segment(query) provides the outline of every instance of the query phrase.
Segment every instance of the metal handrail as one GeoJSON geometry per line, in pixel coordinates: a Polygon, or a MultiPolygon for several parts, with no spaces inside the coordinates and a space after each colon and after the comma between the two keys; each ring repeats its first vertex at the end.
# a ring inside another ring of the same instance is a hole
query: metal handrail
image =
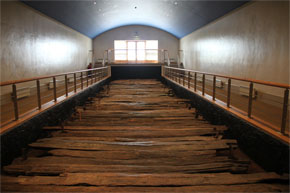
{"type": "Polygon", "coordinates": [[[203,97],[205,94],[205,80],[206,82],[205,76],[208,75],[213,76],[212,95],[212,100],[215,101],[216,99],[216,78],[219,77],[228,79],[227,86],[226,104],[229,109],[231,106],[231,85],[232,87],[231,80],[237,80],[247,82],[249,83],[249,92],[248,111],[247,113],[249,118],[252,118],[252,108],[253,92],[254,84],[258,84],[280,88],[284,88],[283,108],[282,111],[280,133],[285,134],[286,123],[287,119],[288,108],[289,92],[290,84],[285,84],[259,80],[243,78],[236,77],[217,74],[198,71],[178,68],[170,67],[166,66],[162,66],[162,75],[165,76],[182,85],[185,86],[185,79],[187,79],[187,88],[190,89],[192,85],[190,84],[192,77],[194,82],[194,91],[197,92],[197,75],[200,74],[202,75],[202,84],[201,91],[203,97]],[[183,81],[179,76],[182,74],[183,81]],[[183,82],[183,84],[180,83],[183,82]]]}
{"type": "MultiPolygon", "coordinates": [[[[64,76],[64,82],[65,82],[64,86],[65,94],[61,96],[69,97],[68,79],[68,75],[72,75],[73,73],[73,93],[77,93],[78,88],[76,87],[78,86],[77,81],[80,80],[80,89],[83,90],[84,88],[84,83],[88,87],[99,81],[107,78],[111,76],[111,68],[109,67],[98,67],[100,68],[96,68],[71,72],[57,74],[45,76],[30,78],[20,80],[16,80],[1,82],[0,87],[12,85],[12,99],[14,111],[14,121],[18,120],[19,118],[19,113],[17,93],[17,84],[22,83],[33,81],[36,81],[36,85],[37,99],[38,110],[41,110],[42,106],[46,104],[42,104],[41,99],[41,91],[40,86],[41,88],[40,80],[52,78],[53,88],[53,101],[56,102],[58,101],[57,92],[56,77],[64,76]],[[77,78],[77,74],[79,74],[79,78],[77,78]]],[[[24,112],[24,114],[26,113],[28,112],[24,112]]]]}
{"type": "Polygon", "coordinates": [[[0,82],[0,86],[5,86],[9,85],[14,84],[22,83],[30,81],[37,80],[45,79],[55,77],[66,75],[74,74],[75,73],[86,72],[100,69],[104,69],[108,67],[100,67],[98,68],[97,68],[85,70],[76,71],[64,73],[57,74],[45,76],[36,77],[32,78],[23,79],[19,80],[15,80],[9,81],[0,82]]]}
{"type": "Polygon", "coordinates": [[[247,82],[251,82],[264,85],[277,87],[290,89],[290,85],[288,84],[277,83],[268,81],[264,81],[252,79],[242,78],[237,77],[229,76],[218,74],[211,73],[200,71],[191,70],[187,69],[176,68],[172,67],[167,67],[169,68],[177,70],[183,70],[181,71],[191,72],[208,75],[224,78],[229,78],[235,80],[243,81],[247,82]]]}

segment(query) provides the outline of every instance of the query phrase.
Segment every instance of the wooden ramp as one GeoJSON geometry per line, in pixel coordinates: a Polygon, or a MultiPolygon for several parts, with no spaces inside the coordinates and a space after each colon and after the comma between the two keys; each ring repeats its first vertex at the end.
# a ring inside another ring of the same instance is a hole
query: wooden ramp
{"type": "Polygon", "coordinates": [[[43,128],[50,133],[50,137],[39,140],[31,144],[23,157],[14,160],[12,164],[3,168],[4,172],[1,179],[2,191],[31,192],[267,192],[288,191],[288,184],[283,184],[280,176],[274,173],[249,173],[248,169],[250,161],[238,159],[232,155],[232,151],[238,146],[236,140],[228,139],[223,139],[223,133],[227,128],[223,126],[214,126],[196,115],[194,109],[190,108],[188,101],[173,96],[172,91],[156,80],[120,80],[114,81],[95,97],[88,100],[84,106],[76,108],[76,113],[61,126],[43,128]]]}

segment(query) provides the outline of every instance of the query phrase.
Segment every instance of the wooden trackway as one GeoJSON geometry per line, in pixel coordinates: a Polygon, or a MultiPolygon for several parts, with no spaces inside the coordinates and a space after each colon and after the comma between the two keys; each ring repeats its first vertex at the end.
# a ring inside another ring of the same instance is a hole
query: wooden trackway
{"type": "Polygon", "coordinates": [[[89,99],[83,107],[76,107],[76,113],[62,126],[44,127],[50,134],[49,138],[40,139],[29,145],[29,149],[23,157],[15,159],[11,165],[4,167],[5,174],[2,174],[2,191],[73,192],[190,192],[235,192],[239,191],[246,192],[261,192],[288,191],[288,185],[281,184],[280,176],[274,173],[248,173],[249,161],[235,158],[231,153],[237,146],[236,140],[222,138],[223,133],[227,128],[223,126],[213,126],[201,118],[195,118],[195,110],[189,107],[188,101],[173,96],[172,91],[156,80],[120,80],[112,82],[93,98],[89,99]]]}

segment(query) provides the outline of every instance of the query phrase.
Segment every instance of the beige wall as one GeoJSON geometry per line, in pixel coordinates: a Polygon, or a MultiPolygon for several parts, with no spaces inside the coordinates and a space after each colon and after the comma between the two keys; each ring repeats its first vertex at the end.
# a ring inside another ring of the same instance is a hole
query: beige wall
{"type": "Polygon", "coordinates": [[[40,13],[18,1],[1,1],[1,81],[20,79],[52,74],[71,71],[85,69],[89,61],[88,62],[89,51],[92,50],[92,39],[91,39],[60,23],[40,13]]]}
{"type": "MultiPolygon", "coordinates": [[[[198,30],[188,35],[180,40],[180,49],[184,50],[184,56],[185,68],[234,76],[283,83],[289,83],[289,2],[286,1],[280,2],[259,1],[250,3],[236,10],[198,30]]],[[[281,96],[283,91],[280,89],[271,89],[260,86],[256,86],[256,88],[281,96]]]]}
{"type": "Polygon", "coordinates": [[[133,26],[127,26],[116,28],[112,30],[105,32],[102,34],[96,37],[93,41],[94,55],[94,60],[98,59],[103,58],[103,54],[106,49],[110,49],[114,48],[114,40],[133,40],[134,38],[135,33],[137,32],[140,39],[141,40],[158,40],[159,45],[159,49],[168,49],[170,58],[176,58],[179,46],[179,39],[172,35],[164,31],[154,28],[147,26],[131,25],[133,26]]]}

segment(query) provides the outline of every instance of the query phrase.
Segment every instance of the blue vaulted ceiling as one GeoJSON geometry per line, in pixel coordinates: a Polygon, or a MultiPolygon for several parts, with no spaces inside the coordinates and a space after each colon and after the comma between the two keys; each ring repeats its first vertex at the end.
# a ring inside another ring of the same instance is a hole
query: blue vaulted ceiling
{"type": "Polygon", "coordinates": [[[145,25],[155,27],[168,32],[179,38],[183,37],[188,34],[248,2],[249,1],[228,1],[180,0],[93,0],[83,0],[73,1],[69,0],[65,1],[43,1],[45,0],[31,1],[23,0],[24,3],[33,8],[86,35],[89,37],[93,38],[108,30],[118,27],[128,25],[145,25]]]}

